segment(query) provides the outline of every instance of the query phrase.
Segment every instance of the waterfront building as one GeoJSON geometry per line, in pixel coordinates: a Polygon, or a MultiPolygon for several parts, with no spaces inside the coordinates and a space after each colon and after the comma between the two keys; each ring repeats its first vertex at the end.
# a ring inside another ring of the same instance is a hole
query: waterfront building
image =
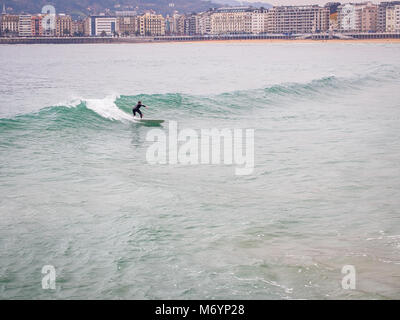
{"type": "Polygon", "coordinates": [[[370,3],[368,3],[368,4],[362,7],[361,14],[361,32],[376,32],[377,30],[377,20],[378,6],[374,4],[370,3]]]}
{"type": "Polygon", "coordinates": [[[229,7],[227,8],[218,8],[211,14],[210,23],[211,34],[233,34],[252,33],[252,14],[255,8],[249,7],[229,7]]]}
{"type": "Polygon", "coordinates": [[[3,8],[2,13],[0,17],[0,37],[2,34],[2,24],[3,16],[7,15],[6,14],[5,4],[3,2],[3,8]]]}
{"type": "Polygon", "coordinates": [[[90,17],[86,17],[83,22],[84,32],[84,36],[91,36],[92,34],[92,18],[90,17]]]}
{"type": "Polygon", "coordinates": [[[386,22],[387,24],[387,18],[386,13],[387,15],[388,2],[382,2],[378,5],[377,24],[377,31],[379,32],[383,32],[387,31],[387,27],[386,22]]]}
{"type": "Polygon", "coordinates": [[[43,17],[42,15],[38,15],[36,16],[32,16],[31,21],[31,35],[36,37],[44,35],[43,34],[42,21],[43,17]]]}
{"type": "Polygon", "coordinates": [[[173,21],[172,17],[168,14],[167,14],[164,20],[165,22],[165,34],[168,35],[172,35],[172,27],[173,21]]]}
{"type": "Polygon", "coordinates": [[[97,17],[95,20],[95,35],[98,36],[106,35],[107,36],[113,36],[117,31],[118,33],[117,21],[116,17],[97,17]]]}
{"type": "Polygon", "coordinates": [[[339,30],[338,18],[338,14],[337,12],[335,13],[330,14],[329,19],[329,30],[335,31],[339,30]]]}
{"type": "Polygon", "coordinates": [[[172,15],[172,18],[170,26],[170,30],[171,34],[176,35],[183,35],[184,33],[185,20],[185,16],[183,15],[181,15],[176,12],[172,15]]]}
{"type": "Polygon", "coordinates": [[[207,11],[199,14],[198,27],[199,34],[204,35],[210,34],[211,32],[211,11],[207,11]]]}
{"type": "Polygon", "coordinates": [[[195,35],[199,34],[199,16],[196,14],[191,14],[184,17],[184,34],[187,35],[195,35]]]}
{"type": "Polygon", "coordinates": [[[138,24],[137,28],[138,32],[138,35],[144,36],[145,35],[149,35],[151,34],[147,34],[145,20],[145,18],[140,16],[137,19],[137,24],[138,24]]]}
{"type": "Polygon", "coordinates": [[[252,11],[251,20],[251,33],[256,34],[263,33],[267,32],[268,25],[267,27],[268,19],[268,12],[265,10],[257,10],[253,12],[252,11]]]}
{"type": "Polygon", "coordinates": [[[3,3],[2,13],[0,17],[0,35],[2,35],[2,23],[3,17],[7,14],[5,4],[3,3]]]}
{"type": "Polygon", "coordinates": [[[84,21],[80,20],[74,20],[71,25],[72,31],[72,35],[75,36],[83,36],[84,34],[84,21]]]}
{"type": "Polygon", "coordinates": [[[329,8],[316,5],[309,5],[307,6],[284,6],[274,7],[268,11],[268,32],[287,34],[294,33],[311,33],[328,31],[329,27],[329,16],[330,12],[329,8]]]}
{"type": "Polygon", "coordinates": [[[32,16],[29,14],[21,14],[23,15],[19,15],[18,32],[19,36],[22,37],[28,37],[32,36],[32,16]]]}
{"type": "Polygon", "coordinates": [[[165,22],[165,34],[168,35],[172,35],[173,23],[173,18],[169,15],[167,13],[167,15],[164,20],[165,22]]]}
{"type": "MultiPolygon", "coordinates": [[[[379,30],[378,15],[379,17],[379,7],[371,2],[365,2],[363,3],[350,3],[339,6],[338,11],[338,18],[339,30],[343,32],[375,32],[379,30]]],[[[385,23],[386,26],[386,20],[385,23]]]]}
{"type": "Polygon", "coordinates": [[[338,18],[338,7],[342,4],[338,2],[328,2],[330,3],[326,3],[324,7],[328,8],[329,10],[329,30],[336,31],[339,29],[338,18]]]}
{"type": "Polygon", "coordinates": [[[119,31],[118,28],[118,21],[116,17],[104,16],[92,16],[88,17],[85,21],[84,27],[84,31],[85,35],[90,36],[112,36],[119,31]]]}
{"type": "Polygon", "coordinates": [[[118,16],[118,19],[119,31],[121,35],[126,36],[136,35],[138,33],[138,29],[137,16],[121,15],[122,16],[118,16]]]}
{"type": "Polygon", "coordinates": [[[40,22],[42,30],[40,35],[43,36],[54,37],[56,34],[56,29],[57,17],[56,15],[50,16],[47,14],[42,14],[44,15],[39,14],[41,22],[40,20],[40,22]]]}
{"type": "Polygon", "coordinates": [[[180,15],[176,10],[171,17],[168,14],[164,20],[165,22],[165,34],[170,35],[183,35],[185,31],[185,21],[186,17],[184,15],[180,15]]]}
{"type": "Polygon", "coordinates": [[[138,17],[137,21],[138,25],[138,33],[143,36],[156,36],[165,35],[165,21],[163,16],[151,13],[146,13],[143,15],[138,17]]]}
{"type": "Polygon", "coordinates": [[[60,14],[56,16],[56,26],[55,35],[58,37],[62,37],[69,36],[73,35],[72,26],[72,20],[71,16],[63,14],[60,14]]]}
{"type": "Polygon", "coordinates": [[[400,31],[400,4],[396,4],[398,5],[387,6],[386,9],[386,32],[395,33],[399,33],[400,31]]]}
{"type": "MultiPolygon", "coordinates": [[[[387,14],[387,10],[389,7],[389,13],[391,13],[391,8],[396,5],[400,5],[400,1],[393,1],[391,2],[382,2],[378,5],[377,22],[377,31],[380,32],[384,32],[388,30],[386,23],[387,23],[387,19],[386,14],[387,14]]],[[[388,28],[391,29],[391,27],[388,28]]]]}
{"type": "Polygon", "coordinates": [[[396,33],[400,33],[400,5],[396,5],[394,6],[395,18],[395,31],[396,33]]]}
{"type": "Polygon", "coordinates": [[[1,34],[5,35],[16,36],[19,34],[19,15],[2,14],[1,21],[1,34]]]}
{"type": "Polygon", "coordinates": [[[389,6],[391,7],[386,7],[386,32],[395,32],[396,28],[396,19],[395,6],[389,6]]]}
{"type": "Polygon", "coordinates": [[[359,24],[359,15],[356,4],[348,3],[340,6],[339,5],[338,12],[338,18],[339,30],[343,32],[357,31],[358,25],[362,23],[360,22],[359,24]]]}
{"type": "Polygon", "coordinates": [[[358,3],[356,4],[355,5],[355,26],[354,31],[359,32],[361,31],[362,25],[362,14],[363,8],[365,5],[365,3],[358,3]]]}

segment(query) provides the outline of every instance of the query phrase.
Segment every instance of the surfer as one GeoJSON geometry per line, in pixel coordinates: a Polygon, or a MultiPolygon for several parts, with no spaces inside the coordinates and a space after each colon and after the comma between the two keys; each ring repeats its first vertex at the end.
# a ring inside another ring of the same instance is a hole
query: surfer
{"type": "Polygon", "coordinates": [[[141,107],[143,107],[147,108],[148,107],[144,105],[140,102],[142,101],[138,101],[137,105],[132,109],[133,114],[134,118],[136,115],[136,111],[140,116],[141,119],[143,116],[142,112],[140,110],[141,107]]]}

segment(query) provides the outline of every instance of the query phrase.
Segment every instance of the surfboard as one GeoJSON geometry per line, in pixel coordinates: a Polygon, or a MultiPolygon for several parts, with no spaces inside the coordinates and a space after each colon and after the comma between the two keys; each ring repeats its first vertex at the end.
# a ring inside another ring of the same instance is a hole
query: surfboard
{"type": "Polygon", "coordinates": [[[164,120],[152,119],[146,119],[134,117],[135,118],[133,118],[135,122],[137,122],[149,125],[158,125],[164,122],[164,120]]]}

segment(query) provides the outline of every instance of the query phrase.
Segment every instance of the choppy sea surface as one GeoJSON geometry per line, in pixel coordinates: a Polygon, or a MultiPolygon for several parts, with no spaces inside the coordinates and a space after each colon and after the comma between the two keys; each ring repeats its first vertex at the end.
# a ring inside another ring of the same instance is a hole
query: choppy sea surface
{"type": "Polygon", "coordinates": [[[233,43],[191,43],[92,45],[0,45],[0,299],[400,299],[400,43],[233,43]],[[217,164],[189,165],[149,164],[145,155],[151,143],[146,140],[147,133],[154,128],[132,122],[130,107],[139,100],[150,107],[144,110],[145,117],[167,120],[159,129],[167,132],[170,120],[176,121],[180,129],[227,128],[249,128],[255,130],[255,166],[252,175],[236,176],[232,165],[217,164]],[[42,289],[42,268],[50,264],[56,269],[56,290],[42,289]],[[353,266],[356,272],[356,289],[344,289],[342,268],[347,265],[353,266]]]}

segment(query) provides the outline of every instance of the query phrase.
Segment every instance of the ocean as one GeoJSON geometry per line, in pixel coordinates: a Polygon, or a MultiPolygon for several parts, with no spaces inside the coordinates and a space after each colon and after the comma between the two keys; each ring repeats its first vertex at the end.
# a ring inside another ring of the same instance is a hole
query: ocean
{"type": "Polygon", "coordinates": [[[0,53],[0,299],[400,299],[400,43],[327,42],[205,42],[191,43],[64,45],[1,45],[0,53]],[[248,175],[236,175],[234,164],[216,163],[205,164],[149,163],[146,155],[151,145],[147,135],[155,130],[168,133],[170,123],[176,123],[179,129],[244,129],[254,129],[254,170],[248,175]],[[166,120],[160,127],[148,127],[132,121],[131,110],[139,99],[149,108],[142,108],[145,118],[166,120]],[[55,289],[47,289],[45,266],[52,266],[55,289]]]}

